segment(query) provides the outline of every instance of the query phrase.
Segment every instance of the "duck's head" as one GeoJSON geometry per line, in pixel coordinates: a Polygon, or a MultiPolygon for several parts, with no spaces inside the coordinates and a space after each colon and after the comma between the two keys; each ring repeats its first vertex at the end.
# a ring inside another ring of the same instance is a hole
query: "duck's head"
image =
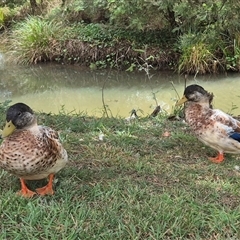
{"type": "Polygon", "coordinates": [[[206,102],[210,105],[213,99],[213,94],[208,92],[202,87],[196,84],[194,84],[187,87],[186,88],[184,92],[183,97],[175,104],[178,106],[186,102],[206,102]]]}
{"type": "Polygon", "coordinates": [[[32,125],[36,122],[36,118],[32,109],[27,105],[23,103],[17,103],[9,107],[6,114],[6,123],[4,128],[2,132],[2,137],[6,137],[12,134],[13,133],[15,129],[23,129],[27,128],[32,125]]]}

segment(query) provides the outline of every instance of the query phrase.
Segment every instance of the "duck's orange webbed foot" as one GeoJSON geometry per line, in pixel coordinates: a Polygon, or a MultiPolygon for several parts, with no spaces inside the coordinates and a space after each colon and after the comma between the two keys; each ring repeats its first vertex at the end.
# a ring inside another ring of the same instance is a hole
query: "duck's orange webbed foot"
{"type": "Polygon", "coordinates": [[[27,188],[26,183],[25,185],[25,180],[21,178],[20,177],[21,186],[21,190],[16,193],[21,196],[26,198],[30,198],[34,196],[36,193],[27,188]]]}
{"type": "Polygon", "coordinates": [[[49,177],[49,181],[47,185],[41,188],[36,189],[36,192],[40,195],[44,196],[45,195],[52,195],[54,194],[53,187],[52,189],[53,182],[54,174],[50,174],[49,177]]]}
{"type": "Polygon", "coordinates": [[[224,161],[224,154],[222,153],[218,153],[217,157],[213,158],[209,158],[209,160],[215,163],[220,163],[224,161]]]}

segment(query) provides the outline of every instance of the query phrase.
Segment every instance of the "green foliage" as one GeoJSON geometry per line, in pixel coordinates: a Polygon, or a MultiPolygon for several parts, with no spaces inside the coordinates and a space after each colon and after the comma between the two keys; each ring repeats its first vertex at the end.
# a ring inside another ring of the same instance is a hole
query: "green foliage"
{"type": "Polygon", "coordinates": [[[134,0],[126,1],[122,0],[120,1],[114,0],[110,0],[107,7],[110,13],[110,23],[123,27],[128,27],[131,29],[145,30],[148,29],[162,29],[166,23],[164,16],[161,10],[158,5],[158,1],[156,2],[151,1],[146,1],[140,0],[142,1],[134,0]]]}
{"type": "MultiPolygon", "coordinates": [[[[49,33],[36,34],[36,38],[41,38],[43,42],[38,40],[30,41],[26,46],[35,46],[30,54],[29,49],[16,44],[17,51],[30,63],[57,59],[69,63],[78,62],[97,65],[101,67],[119,67],[119,65],[134,66],[139,59],[138,53],[133,53],[132,49],[145,49],[145,45],[152,50],[150,54],[156,59],[154,67],[167,66],[171,68],[177,68],[182,72],[194,73],[198,72],[202,73],[215,72],[222,70],[228,70],[239,71],[239,45],[237,35],[240,31],[240,6],[235,0],[218,0],[194,1],[170,0],[164,1],[158,0],[59,0],[55,1],[39,0],[38,5],[41,9],[41,22],[52,25],[54,37],[49,33]],[[192,34],[199,37],[198,41],[185,40],[192,34]],[[63,35],[67,41],[66,46],[59,46],[63,35]],[[79,44],[81,51],[87,52],[81,56],[89,55],[83,59],[78,52],[79,44]],[[122,51],[120,56],[113,51],[114,48],[122,51]],[[48,38],[45,34],[49,35],[48,44],[42,43],[48,38]],[[188,47],[182,46],[189,41],[188,47]],[[97,55],[95,47],[100,51],[97,55]],[[66,34],[62,33],[65,26],[66,34]],[[74,55],[73,49],[77,49],[74,55]],[[62,27],[58,27],[63,22],[62,27]]],[[[14,19],[19,19],[29,13],[30,1],[6,1],[6,7],[28,6],[24,9],[19,10],[18,14],[14,15],[14,19]]],[[[6,17],[1,8],[0,13],[0,25],[5,27],[6,17]]],[[[23,22],[24,26],[29,19],[23,22]]],[[[23,28],[20,23],[19,28],[23,28]]]]}
{"type": "Polygon", "coordinates": [[[65,3],[62,8],[62,14],[67,20],[68,21],[72,23],[80,22],[89,23],[100,23],[107,22],[109,17],[107,7],[106,9],[107,0],[70,0],[68,1],[66,0],[65,3]]]}
{"type": "Polygon", "coordinates": [[[240,33],[238,32],[236,32],[232,43],[231,45],[231,41],[228,46],[223,49],[222,50],[224,54],[226,61],[226,66],[227,70],[238,71],[240,70],[240,33]]]}
{"type": "Polygon", "coordinates": [[[153,31],[154,30],[144,30],[146,31],[136,29],[132,30],[118,27],[119,28],[114,28],[108,25],[102,24],[93,23],[87,24],[79,23],[81,24],[76,24],[72,25],[72,32],[75,38],[79,39],[85,42],[96,43],[104,43],[107,45],[112,45],[117,42],[122,41],[127,41],[134,44],[134,47],[140,46],[141,47],[147,44],[157,46],[162,45],[160,46],[170,47],[174,42],[174,38],[177,36],[168,31],[170,30],[165,29],[153,31]]]}
{"type": "Polygon", "coordinates": [[[0,2],[0,7],[2,6],[6,6],[12,9],[22,5],[27,1],[25,0],[3,0],[1,1],[0,2]]]}
{"type": "Polygon", "coordinates": [[[100,43],[105,42],[109,42],[113,40],[113,38],[111,30],[110,29],[101,24],[94,24],[90,23],[92,24],[78,24],[74,26],[74,30],[75,36],[85,42],[98,42],[100,43]]]}
{"type": "MultiPolygon", "coordinates": [[[[179,63],[179,70],[195,73],[199,70],[200,73],[213,72],[219,71],[221,69],[225,69],[238,70],[239,65],[238,48],[235,44],[235,35],[239,30],[240,28],[238,11],[240,10],[239,5],[232,1],[216,1],[210,0],[200,4],[196,4],[192,5],[188,2],[184,2],[181,4],[175,6],[175,10],[178,14],[176,18],[182,21],[176,29],[182,33],[182,38],[184,38],[189,32],[199,36],[201,40],[197,42],[201,44],[195,47],[194,43],[184,50],[179,63]],[[198,53],[199,59],[196,58],[196,53],[198,53]],[[191,11],[187,10],[191,7],[191,11]]],[[[182,39],[179,43],[179,46],[182,50],[182,39]]]]}

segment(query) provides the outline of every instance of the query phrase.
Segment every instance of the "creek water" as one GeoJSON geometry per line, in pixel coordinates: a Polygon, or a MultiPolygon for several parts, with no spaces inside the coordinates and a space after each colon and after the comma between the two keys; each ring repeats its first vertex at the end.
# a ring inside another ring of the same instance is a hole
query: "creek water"
{"type": "MultiPolygon", "coordinates": [[[[67,112],[83,112],[89,115],[96,116],[103,116],[103,104],[107,106],[110,116],[128,117],[132,109],[136,109],[139,116],[147,116],[153,111],[157,104],[167,112],[171,113],[177,99],[183,95],[185,77],[171,72],[152,72],[149,80],[144,72],[133,73],[102,70],[93,71],[78,66],[54,64],[40,64],[32,66],[21,66],[8,62],[4,60],[4,55],[0,53],[0,101],[12,100],[12,103],[23,102],[27,104],[37,111],[57,113],[63,108],[67,112]]],[[[195,83],[201,85],[207,90],[214,93],[214,107],[236,115],[240,114],[240,74],[234,74],[207,76],[188,77],[187,85],[195,83]]]]}

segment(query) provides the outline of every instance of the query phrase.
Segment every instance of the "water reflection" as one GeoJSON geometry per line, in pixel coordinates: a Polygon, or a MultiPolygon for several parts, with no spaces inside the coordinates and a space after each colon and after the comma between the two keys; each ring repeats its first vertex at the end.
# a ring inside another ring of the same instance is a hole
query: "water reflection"
{"type": "MultiPolygon", "coordinates": [[[[33,66],[20,66],[4,62],[2,56],[0,56],[0,72],[1,76],[0,81],[0,101],[11,99],[13,103],[21,101],[27,103],[34,109],[40,111],[58,113],[62,106],[68,111],[85,112],[90,115],[101,116],[103,111],[102,90],[104,85],[103,98],[105,103],[113,116],[121,116],[126,117],[133,108],[142,110],[137,113],[145,116],[151,113],[156,106],[156,100],[166,111],[171,112],[177,98],[177,94],[171,83],[173,83],[179,95],[183,95],[184,77],[170,72],[155,72],[150,81],[144,73],[132,73],[112,71],[93,71],[75,66],[68,66],[52,64],[45,64],[33,66]]],[[[201,85],[209,91],[214,92],[215,97],[214,106],[228,112],[236,105],[238,108],[231,112],[235,114],[240,114],[240,105],[238,88],[240,89],[240,74],[231,74],[233,75],[210,76],[198,77],[194,81],[190,76],[187,84],[196,83],[201,85]]]]}

